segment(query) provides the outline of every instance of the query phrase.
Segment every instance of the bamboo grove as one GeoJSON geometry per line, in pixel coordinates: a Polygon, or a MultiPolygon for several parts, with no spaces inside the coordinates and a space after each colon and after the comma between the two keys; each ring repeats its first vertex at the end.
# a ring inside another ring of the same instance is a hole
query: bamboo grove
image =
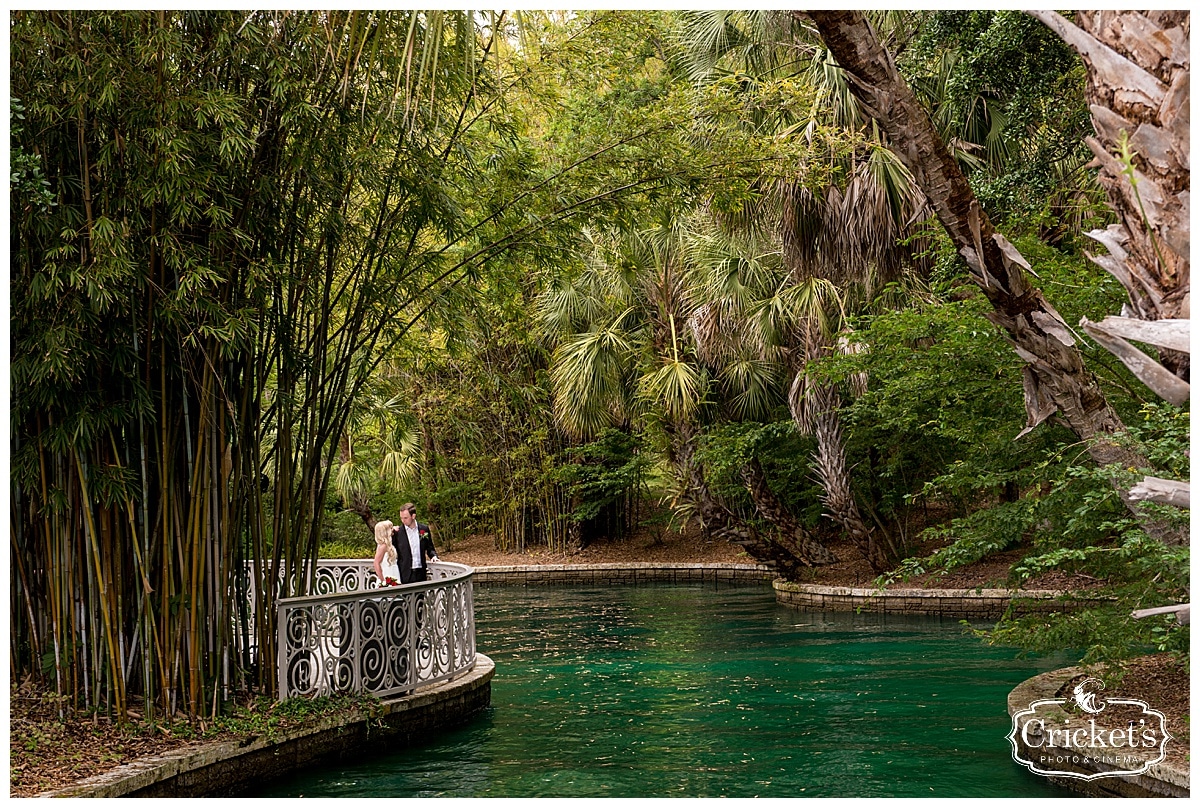
{"type": "MultiPolygon", "coordinates": [[[[321,506],[352,404],[382,356],[419,320],[428,301],[505,246],[507,198],[481,199],[480,150],[505,126],[486,17],[446,13],[16,13],[12,25],[13,95],[22,126],[14,130],[13,153],[34,157],[33,192],[15,197],[12,209],[13,669],[40,672],[80,705],[125,712],[132,694],[144,697],[147,711],[211,714],[240,690],[270,691],[275,599],[300,592],[317,554],[321,506]]],[[[518,177],[522,166],[502,163],[489,168],[518,177]]]]}
{"type": "MultiPolygon", "coordinates": [[[[648,134],[678,130],[679,109],[579,144],[567,159],[537,163],[520,137],[522,107],[509,101],[532,75],[513,55],[512,29],[503,14],[459,12],[61,12],[14,12],[11,36],[14,174],[11,211],[13,576],[11,649],[15,669],[44,676],[79,706],[125,712],[133,695],[152,713],[213,714],[238,693],[271,691],[275,601],[301,592],[318,556],[326,496],[346,466],[354,425],[399,346],[432,315],[477,306],[481,268],[515,251],[560,250],[551,233],[578,217],[617,218],[630,197],[670,185],[679,193],[715,168],[638,147],[648,134]]],[[[521,498],[535,496],[535,510],[559,514],[540,528],[565,541],[567,504],[552,483],[529,495],[510,473],[510,496],[492,519],[515,546],[529,528],[521,498]]]]}

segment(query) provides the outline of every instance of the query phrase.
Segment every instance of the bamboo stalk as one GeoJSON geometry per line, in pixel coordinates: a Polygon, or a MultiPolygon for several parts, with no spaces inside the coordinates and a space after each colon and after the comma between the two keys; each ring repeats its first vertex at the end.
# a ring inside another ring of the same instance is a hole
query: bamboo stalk
{"type": "MultiPolygon", "coordinates": [[[[80,504],[84,520],[85,534],[89,542],[93,555],[92,561],[94,565],[92,578],[96,589],[95,593],[101,612],[100,621],[108,654],[107,672],[111,678],[113,689],[112,695],[116,700],[118,712],[124,716],[125,710],[124,695],[118,668],[120,658],[116,645],[114,620],[109,607],[109,591],[104,574],[104,561],[101,553],[88,490],[85,468],[77,451],[73,451],[78,477],[81,500],[80,504]]],[[[100,677],[102,669],[98,655],[94,661],[96,676],[96,698],[100,696],[100,677]]]]}

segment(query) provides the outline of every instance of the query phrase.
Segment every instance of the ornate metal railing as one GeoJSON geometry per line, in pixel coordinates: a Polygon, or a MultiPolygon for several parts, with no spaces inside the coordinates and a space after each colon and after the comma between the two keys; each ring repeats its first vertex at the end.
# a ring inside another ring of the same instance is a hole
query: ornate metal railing
{"type": "Polygon", "coordinates": [[[409,692],[421,686],[449,680],[471,669],[476,657],[471,567],[445,562],[430,562],[431,581],[390,587],[376,587],[371,560],[320,560],[311,596],[279,599],[277,663],[279,698],[340,692],[361,692],[387,697],[409,692]]]}

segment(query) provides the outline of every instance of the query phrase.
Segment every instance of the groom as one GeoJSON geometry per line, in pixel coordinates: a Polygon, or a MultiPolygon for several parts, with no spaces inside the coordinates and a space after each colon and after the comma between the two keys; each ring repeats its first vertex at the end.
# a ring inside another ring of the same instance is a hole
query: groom
{"type": "Polygon", "coordinates": [[[432,542],[428,526],[417,522],[415,515],[415,505],[410,502],[403,505],[400,510],[401,525],[395,529],[392,535],[392,542],[396,550],[401,584],[424,582],[427,578],[427,569],[426,560],[439,561],[432,542]]]}

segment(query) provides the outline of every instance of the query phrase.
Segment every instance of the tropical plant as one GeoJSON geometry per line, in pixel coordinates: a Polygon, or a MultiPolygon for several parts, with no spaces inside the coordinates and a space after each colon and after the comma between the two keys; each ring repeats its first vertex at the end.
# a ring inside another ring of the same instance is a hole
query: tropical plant
{"type": "Polygon", "coordinates": [[[801,134],[815,149],[737,216],[724,217],[727,225],[748,230],[770,228],[780,244],[790,283],[812,302],[824,298],[824,308],[789,313],[793,322],[772,327],[788,369],[789,403],[798,428],[818,436],[814,467],[824,484],[823,500],[829,513],[879,572],[889,568],[903,553],[903,545],[881,524],[868,524],[862,516],[850,483],[839,413],[842,398],[835,388],[808,383],[807,363],[828,353],[838,344],[846,310],[873,298],[877,289],[899,278],[902,266],[913,261],[912,226],[923,218],[922,201],[905,169],[886,146],[877,127],[867,125],[841,73],[812,32],[788,15],[700,11],[685,16],[682,36],[697,80],[708,80],[732,69],[749,86],[780,78],[801,79],[812,91],[812,101],[795,115],[780,114],[766,119],[785,137],[801,134]]]}
{"type": "MultiPolygon", "coordinates": [[[[1076,339],[1069,327],[1025,275],[1030,266],[1008,240],[996,232],[961,171],[864,17],[858,12],[813,11],[810,15],[839,64],[853,76],[852,90],[892,140],[910,145],[900,154],[937,213],[938,218],[971,269],[971,277],[994,306],[989,318],[1000,325],[1025,363],[1023,375],[1028,420],[1026,432],[1056,414],[1085,442],[1092,459],[1101,465],[1119,464],[1126,467],[1146,467],[1146,460],[1137,451],[1111,438],[1124,430],[1123,422],[1106,400],[1094,376],[1083,365],[1076,339]],[[880,111],[883,97],[888,98],[887,116],[880,111]]],[[[1180,540],[1177,530],[1148,521],[1147,528],[1171,540],[1180,540]]],[[[1140,508],[1126,490],[1119,493],[1132,511],[1140,508]]]]}

